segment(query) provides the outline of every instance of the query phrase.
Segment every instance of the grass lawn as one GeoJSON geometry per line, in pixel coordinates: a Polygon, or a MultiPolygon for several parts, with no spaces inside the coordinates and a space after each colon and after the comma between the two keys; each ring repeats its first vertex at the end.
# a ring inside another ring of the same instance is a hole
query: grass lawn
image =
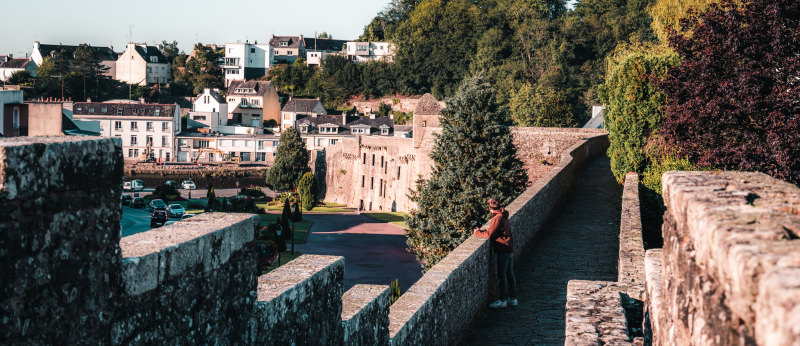
{"type": "MultiPolygon", "coordinates": [[[[287,250],[285,251],[280,253],[280,258],[278,262],[277,261],[275,266],[268,266],[266,272],[262,272],[262,274],[268,273],[269,272],[277,268],[282,265],[283,265],[300,256],[301,254],[299,251],[295,250],[295,254],[293,255],[291,254],[291,250],[287,250]]],[[[288,248],[291,245],[287,245],[288,248]]]]}
{"type": "MultiPolygon", "coordinates": [[[[324,202],[325,206],[319,206],[314,208],[310,211],[303,210],[303,213],[334,213],[351,212],[354,210],[350,209],[342,208],[346,205],[333,203],[324,202]]],[[[256,208],[264,208],[265,210],[276,211],[283,211],[283,205],[268,205],[265,203],[256,203],[256,208]]]]}
{"type": "MultiPolygon", "coordinates": [[[[309,220],[302,220],[302,221],[294,223],[295,230],[294,234],[294,238],[295,244],[304,244],[306,240],[309,231],[312,224],[309,220]]],[[[260,225],[265,226],[268,224],[276,222],[280,216],[279,214],[260,214],[261,220],[260,225]]]]}
{"type": "Polygon", "coordinates": [[[361,215],[365,216],[384,222],[395,224],[407,229],[408,227],[405,222],[404,217],[409,215],[408,213],[400,212],[362,212],[361,215]]]}

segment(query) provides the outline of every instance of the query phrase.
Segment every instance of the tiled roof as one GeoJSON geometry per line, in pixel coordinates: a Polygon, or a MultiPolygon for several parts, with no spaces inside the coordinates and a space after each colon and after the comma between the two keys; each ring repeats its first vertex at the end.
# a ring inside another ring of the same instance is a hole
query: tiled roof
{"type": "Polygon", "coordinates": [[[366,125],[372,128],[376,128],[376,129],[381,127],[381,125],[385,125],[391,128],[395,125],[392,118],[386,117],[377,117],[373,119],[367,116],[360,116],[356,120],[348,122],[346,126],[349,128],[355,125],[366,125]]]}
{"type": "Polygon", "coordinates": [[[320,99],[302,99],[292,98],[283,106],[282,112],[307,113],[312,112],[315,107],[320,103],[320,99]]]}
{"type": "Polygon", "coordinates": [[[342,51],[347,41],[345,40],[323,39],[307,38],[303,38],[305,48],[309,50],[339,51],[342,51]]]}
{"type": "Polygon", "coordinates": [[[301,119],[297,120],[296,124],[308,124],[312,126],[316,127],[323,124],[334,124],[340,127],[342,126],[342,119],[343,115],[320,115],[322,116],[312,117],[308,116],[301,119]]]}
{"type": "MultiPolygon", "coordinates": [[[[80,46],[45,44],[39,44],[39,51],[42,57],[52,56],[53,53],[57,51],[63,51],[67,53],[67,59],[74,59],[74,51],[80,46]]],[[[95,57],[100,61],[117,60],[117,54],[110,47],[96,47],[88,46],[93,52],[95,57]]]]}
{"type": "Polygon", "coordinates": [[[227,90],[227,96],[236,95],[265,95],[271,86],[271,81],[232,81],[227,90]],[[249,92],[237,91],[238,89],[253,90],[253,93],[249,92]]]}
{"type": "Polygon", "coordinates": [[[413,126],[411,125],[395,125],[394,127],[394,131],[397,132],[409,132],[413,130],[413,126]]]}
{"type": "Polygon", "coordinates": [[[300,44],[300,36],[273,36],[270,40],[270,45],[275,48],[298,48],[300,44]],[[281,46],[280,43],[282,42],[286,42],[286,46],[281,46]]]}
{"type": "Polygon", "coordinates": [[[30,59],[18,58],[14,59],[10,59],[4,63],[0,63],[0,68],[25,68],[31,61],[30,59]]]}
{"type": "Polygon", "coordinates": [[[176,137],[206,138],[223,139],[244,139],[277,140],[280,138],[274,134],[250,134],[228,135],[213,133],[186,132],[185,132],[185,131],[177,134],[176,137]]]}
{"type": "Polygon", "coordinates": [[[136,52],[147,62],[152,62],[150,57],[156,57],[156,63],[169,63],[166,58],[156,46],[144,46],[136,45],[135,48],[136,52]]]}
{"type": "MultiPolygon", "coordinates": [[[[295,127],[298,128],[302,125],[310,125],[311,127],[306,134],[319,134],[319,126],[326,124],[335,124],[339,129],[336,135],[350,134],[352,128],[366,127],[370,129],[369,133],[380,131],[381,127],[394,128],[393,120],[388,117],[377,117],[374,119],[365,116],[355,117],[348,117],[346,125],[342,125],[342,118],[346,115],[322,115],[315,117],[307,116],[300,119],[295,122],[295,127]]],[[[331,134],[329,133],[321,133],[324,134],[331,134]]]]}
{"type": "Polygon", "coordinates": [[[106,116],[133,117],[131,116],[152,117],[161,117],[172,118],[177,106],[174,104],[152,104],[130,103],[124,103],[78,102],[73,105],[73,115],[82,115],[97,116],[101,115],[106,116]],[[122,110],[121,114],[118,114],[118,110],[122,110]]]}

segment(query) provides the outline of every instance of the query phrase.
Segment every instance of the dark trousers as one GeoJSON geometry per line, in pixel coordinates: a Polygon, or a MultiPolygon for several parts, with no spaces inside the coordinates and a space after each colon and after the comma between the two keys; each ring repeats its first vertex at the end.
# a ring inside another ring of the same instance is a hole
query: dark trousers
{"type": "Polygon", "coordinates": [[[513,253],[497,253],[497,272],[499,283],[499,299],[504,301],[508,297],[516,298],[516,281],[513,270],[513,253]]]}

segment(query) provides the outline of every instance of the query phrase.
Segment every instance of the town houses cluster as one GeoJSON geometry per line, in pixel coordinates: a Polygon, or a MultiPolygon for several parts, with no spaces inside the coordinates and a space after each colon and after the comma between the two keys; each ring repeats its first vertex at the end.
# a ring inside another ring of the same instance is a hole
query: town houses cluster
{"type": "MultiPolygon", "coordinates": [[[[263,79],[275,65],[292,63],[302,57],[308,65],[320,65],[329,55],[342,55],[354,64],[375,60],[393,63],[395,46],[387,42],[365,42],[272,35],[267,43],[241,42],[206,46],[207,49],[224,49],[224,58],[219,63],[225,79],[225,89],[207,89],[192,99],[191,109],[184,109],[178,104],[147,104],[144,99],[73,102],[67,99],[48,98],[23,101],[23,92],[17,86],[4,86],[0,91],[0,137],[47,135],[94,135],[119,138],[122,142],[124,159],[131,161],[202,163],[209,162],[270,163],[275,155],[281,132],[293,126],[300,132],[309,150],[323,149],[346,138],[361,135],[410,137],[408,126],[395,126],[392,117],[377,117],[369,110],[360,112],[355,108],[341,114],[329,114],[319,99],[294,98],[288,95],[281,96],[271,82],[263,79]]],[[[172,82],[171,64],[157,46],[129,43],[123,52],[116,52],[110,47],[90,47],[108,77],[134,85],[162,85],[172,82]]],[[[77,46],[34,42],[32,51],[27,58],[0,55],[0,81],[5,81],[15,72],[25,70],[35,77],[37,68],[48,58],[60,53],[71,63],[77,46]]]]}

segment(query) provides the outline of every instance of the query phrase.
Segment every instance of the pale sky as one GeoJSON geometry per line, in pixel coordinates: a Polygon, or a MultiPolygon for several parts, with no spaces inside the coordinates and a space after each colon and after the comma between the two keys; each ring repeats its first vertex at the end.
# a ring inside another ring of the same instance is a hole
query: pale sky
{"type": "Polygon", "coordinates": [[[129,39],[129,26],[133,25],[133,41],[151,44],[177,40],[180,48],[188,54],[195,42],[222,44],[246,40],[267,43],[271,34],[313,36],[315,32],[327,32],[337,39],[355,40],[374,16],[388,4],[390,0],[300,0],[288,1],[266,0],[148,0],[130,1],[108,0],[40,0],[35,2],[19,1],[9,1],[1,6],[4,29],[0,29],[0,55],[13,54],[15,58],[30,54],[34,41],[49,44],[77,45],[81,43],[87,43],[93,46],[113,46],[115,51],[122,52],[129,39]]]}

